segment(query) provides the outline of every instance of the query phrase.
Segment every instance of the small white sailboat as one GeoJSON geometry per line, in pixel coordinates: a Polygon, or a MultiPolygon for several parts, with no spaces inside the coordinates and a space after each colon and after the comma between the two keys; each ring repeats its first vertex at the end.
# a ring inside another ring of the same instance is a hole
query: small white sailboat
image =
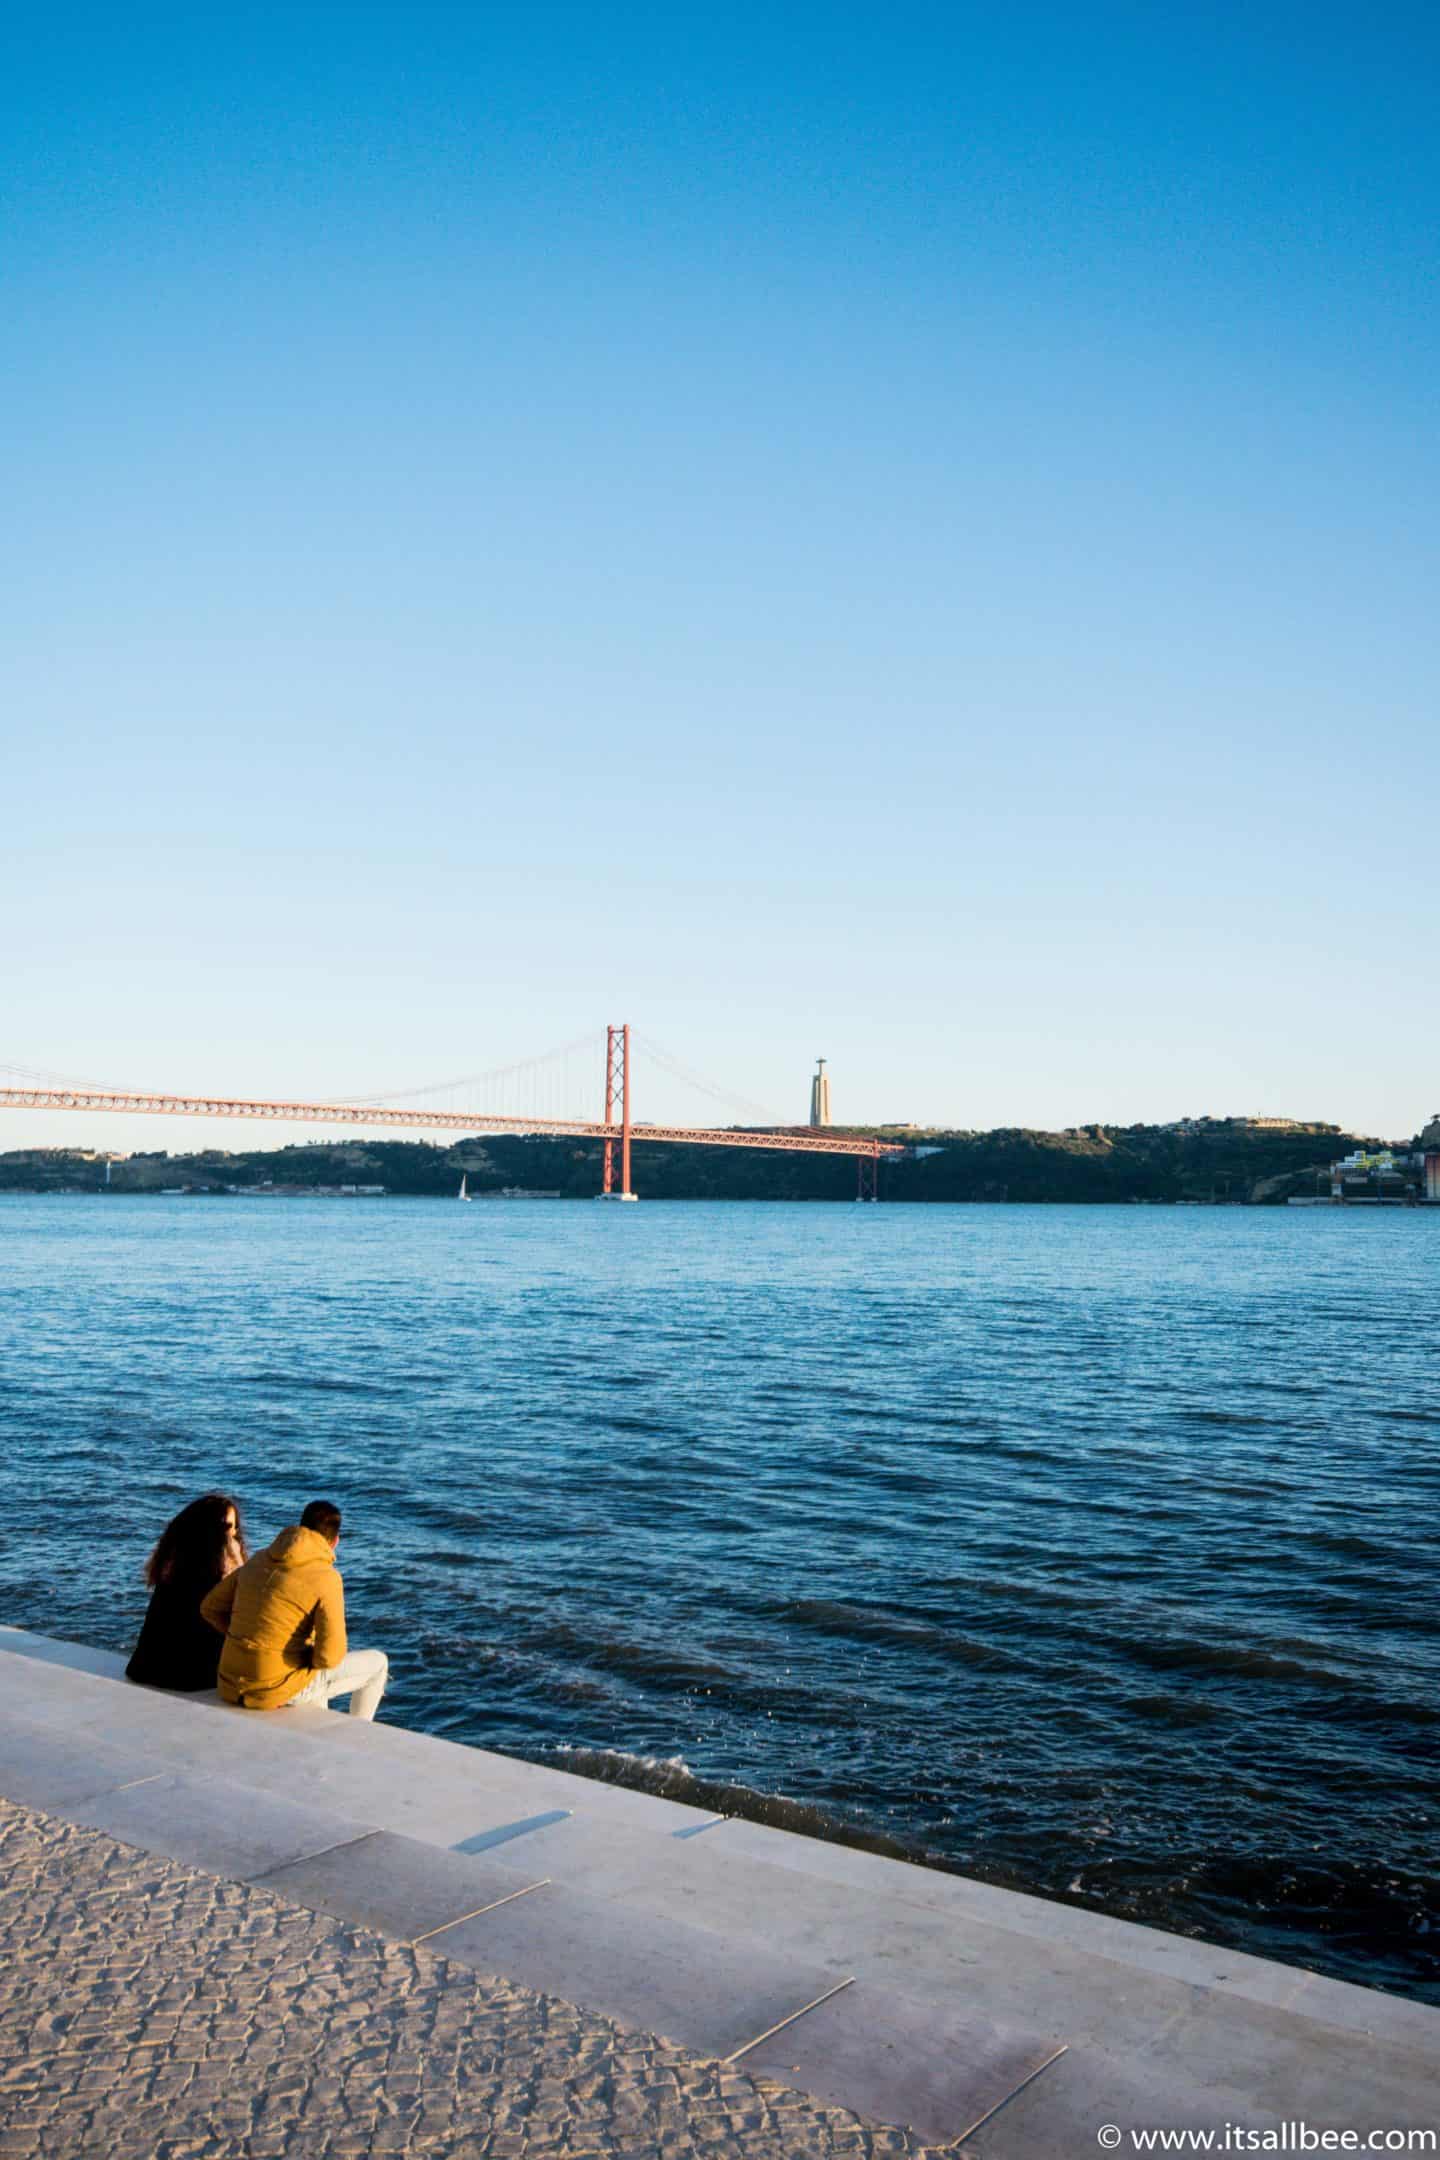
{"type": "Polygon", "coordinates": [[[468,1202],[470,1198],[467,1185],[467,1173],[462,1173],[462,1177],[458,1194],[459,1201],[468,1202]]]}

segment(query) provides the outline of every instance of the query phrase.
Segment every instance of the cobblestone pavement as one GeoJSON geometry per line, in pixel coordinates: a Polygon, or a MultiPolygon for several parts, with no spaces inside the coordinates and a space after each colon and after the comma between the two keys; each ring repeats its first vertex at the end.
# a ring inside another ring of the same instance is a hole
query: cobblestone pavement
{"type": "Polygon", "coordinates": [[[649,2037],[626,2034],[599,2016],[286,1904],[268,1893],[145,1855],[97,1833],[0,1802],[0,2160],[358,2160],[358,2155],[424,2156],[424,2160],[611,2160],[611,2156],[707,2160],[924,2160],[916,2141],[649,2037]]]}

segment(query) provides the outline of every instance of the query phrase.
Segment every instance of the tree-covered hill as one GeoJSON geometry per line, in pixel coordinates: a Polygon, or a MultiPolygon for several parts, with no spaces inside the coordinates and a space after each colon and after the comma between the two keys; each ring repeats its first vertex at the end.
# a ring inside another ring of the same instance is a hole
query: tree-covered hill
{"type": "MultiPolygon", "coordinates": [[[[1185,1127],[1074,1128],[1067,1131],[916,1132],[903,1137],[923,1150],[882,1167],[882,1196],[893,1202],[1173,1202],[1182,1200],[1272,1202],[1322,1189],[1327,1166],[1356,1146],[1381,1144],[1328,1127],[1260,1128],[1238,1121],[1201,1121],[1185,1127]]],[[[334,1191],[346,1185],[381,1185],[391,1194],[453,1196],[463,1171],[476,1197],[514,1189],[588,1198],[600,1189],[600,1146],[581,1140],[487,1136],[447,1146],[367,1137],[237,1152],[211,1149],[175,1156],[147,1152],[112,1161],[111,1191],[334,1191]]],[[[634,1143],[634,1186],[646,1199],[721,1199],[850,1200],[856,1195],[856,1165],[846,1158],[698,1147],[646,1145],[641,1128],[634,1143]]],[[[0,1190],[93,1191],[105,1181],[105,1161],[78,1150],[23,1150],[0,1156],[0,1190]]]]}

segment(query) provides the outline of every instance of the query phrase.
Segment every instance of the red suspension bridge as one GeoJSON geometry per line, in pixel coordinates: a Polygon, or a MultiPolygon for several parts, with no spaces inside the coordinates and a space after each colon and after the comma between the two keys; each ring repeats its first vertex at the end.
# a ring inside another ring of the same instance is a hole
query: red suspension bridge
{"type": "MultiPolygon", "coordinates": [[[[266,1122],[397,1128],[402,1130],[551,1135],[603,1142],[600,1198],[635,1200],[630,1177],[633,1144],[707,1146],[847,1157],[856,1160],[858,1197],[877,1199],[879,1162],[905,1153],[905,1143],[831,1128],[788,1128],[781,1125],[695,1126],[637,1123],[632,1116],[632,1030],[627,1023],[606,1029],[602,1117],[597,1120],[525,1110],[474,1109],[415,1103],[417,1096],[448,1096],[483,1083],[516,1084],[526,1075],[533,1096],[535,1076],[543,1069],[571,1059],[587,1044],[573,1044],[547,1058],[461,1081],[371,1101],[256,1099],[60,1083],[50,1076],[0,1088],[0,1109],[32,1110],[170,1117],[221,1118],[266,1122]]],[[[687,1072],[665,1053],[651,1052],[673,1076],[724,1100],[736,1100],[687,1072]]]]}

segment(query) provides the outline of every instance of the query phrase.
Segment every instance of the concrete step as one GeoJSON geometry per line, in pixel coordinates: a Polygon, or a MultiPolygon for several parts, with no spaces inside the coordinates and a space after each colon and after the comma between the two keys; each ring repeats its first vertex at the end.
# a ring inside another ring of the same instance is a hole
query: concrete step
{"type": "Polygon", "coordinates": [[[85,1671],[99,1677],[123,1680],[127,1657],[122,1653],[36,1634],[10,1625],[0,1624],[0,1650],[28,1657],[33,1661],[60,1665],[70,1670],[85,1671]]]}
{"type": "Polygon", "coordinates": [[[57,1659],[34,1659],[14,1646],[18,1631],[7,1631],[0,1649],[0,1699],[15,1703],[32,1722],[82,1725],[102,1744],[149,1750],[167,1768],[222,1772],[260,1792],[271,1791],[344,1814],[354,1814],[356,1790],[364,1790],[364,1815],[378,1826],[449,1847],[505,1830],[515,1823],[572,1811],[668,1832],[712,1820],[705,1811],[382,1723],[370,1724],[324,1708],[296,1707],[265,1715],[233,1709],[213,1698],[170,1695],[57,1659]]]}
{"type": "Polygon", "coordinates": [[[84,1729],[69,1730],[24,1717],[6,1695],[0,1718],[0,1793],[19,1804],[53,1812],[83,1800],[148,1778],[156,1768],[153,1757],[138,1745],[125,1748],[87,1737],[84,1729]]]}
{"type": "Polygon", "coordinates": [[[226,1776],[160,1771],[142,1779],[52,1810],[74,1821],[105,1832],[118,1841],[220,1877],[253,1882],[277,1867],[364,1837],[371,1826],[365,1822],[248,1790],[226,1776]]]}
{"type": "MultiPolygon", "coordinates": [[[[992,2031],[1011,2056],[1037,2061],[1063,2044],[1113,2068],[1148,2058],[1161,2036],[1192,2035],[1167,2065],[1167,2089],[1202,2113],[1222,2066],[1236,2098],[1257,2090],[1282,2062],[1317,2095],[1364,2085],[1382,2058],[1398,2090],[1405,2084],[1405,2063],[1440,2043],[1440,2014],[1368,1990],[1335,1988],[1344,2011],[1363,2005],[1368,2024],[1333,2024],[1322,2049],[1319,2020],[1280,2001],[1265,2003],[1112,1955],[1115,1937],[1105,1934],[1087,1949],[1071,1930],[1044,1937],[1032,1923],[1013,1931],[988,1916],[1004,1911],[1005,1892],[979,1902],[985,1918],[948,1892],[957,1879],[887,1861],[827,1873],[753,1857],[748,1838],[738,1852],[719,1826],[688,1837],[659,1840],[623,1826],[570,1818],[515,1841],[509,1857],[585,1893],[706,1928],[731,1940],[777,1940],[818,1965],[854,1973],[861,1985],[855,2003],[833,2008],[824,2021],[854,2022],[874,1995],[896,2003],[896,2054],[923,2031],[943,2051],[945,2020],[960,2020],[983,2060],[992,2031]]],[[[1300,1999],[1310,1975],[1275,1968],[1300,1999]]],[[[861,2050],[873,2068],[886,2056],[877,2023],[873,2048],[861,2050]]],[[[1181,1946],[1223,1958],[1211,1945],[1181,1946]]]]}
{"type": "Polygon", "coordinates": [[[947,1871],[908,1864],[824,1840],[810,1838],[737,1819],[729,1819],[703,1833],[710,1852],[728,1851],[908,1906],[1033,1939],[1050,1950],[1060,1945],[1148,1974],[1290,2010],[1346,2032],[1370,2036],[1382,2026],[1391,2039],[1409,2036],[1418,2047],[1440,2045],[1440,2012],[1433,2007],[1221,1946],[993,1885],[947,1871]]]}
{"type": "Polygon", "coordinates": [[[259,1884],[287,1900],[406,1942],[435,1941],[459,1923],[546,1886],[544,1878],[487,1857],[471,1856],[382,1831],[334,1845],[315,1855],[280,1865],[257,1878],[259,1884]]]}
{"type": "Polygon", "coordinates": [[[598,2009],[626,2028],[652,2031],[877,2119],[907,2122],[928,2138],[950,2141],[1000,2106],[1056,2056],[1055,2044],[956,2006],[906,1998],[798,1957],[783,1932],[723,1935],[637,1902],[591,1896],[571,1881],[529,1880],[530,1870],[454,1853],[382,1833],[275,1870],[259,1882],[288,1898],[405,1940],[425,1942],[432,1952],[598,2009]]]}

